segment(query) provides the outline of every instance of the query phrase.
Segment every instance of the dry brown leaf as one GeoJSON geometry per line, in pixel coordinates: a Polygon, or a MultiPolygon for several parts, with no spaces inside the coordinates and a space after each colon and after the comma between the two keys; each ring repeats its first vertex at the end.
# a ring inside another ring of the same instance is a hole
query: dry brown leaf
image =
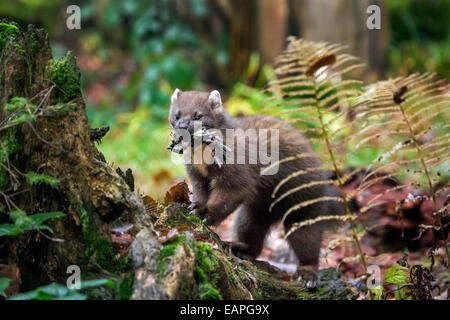
{"type": "Polygon", "coordinates": [[[167,205],[173,202],[181,204],[188,204],[190,203],[189,196],[189,189],[187,184],[185,180],[176,183],[171,186],[167,192],[165,197],[164,200],[164,204],[167,205]]]}
{"type": "Polygon", "coordinates": [[[152,217],[156,219],[158,219],[163,211],[158,202],[151,197],[147,195],[144,195],[142,199],[147,213],[152,217]]]}

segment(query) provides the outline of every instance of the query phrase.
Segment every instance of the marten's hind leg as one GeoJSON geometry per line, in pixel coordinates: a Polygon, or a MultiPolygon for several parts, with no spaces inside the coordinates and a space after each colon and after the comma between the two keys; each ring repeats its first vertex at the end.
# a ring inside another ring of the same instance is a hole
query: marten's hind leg
{"type": "MultiPolygon", "coordinates": [[[[287,239],[298,261],[298,266],[297,273],[303,282],[304,281],[308,287],[316,287],[319,281],[318,274],[318,269],[320,249],[324,230],[324,224],[320,222],[307,226],[305,226],[293,232],[287,239]]],[[[285,231],[287,234],[293,223],[285,223],[285,231]]],[[[300,215],[308,216],[305,212],[301,212],[300,215]]],[[[311,211],[314,208],[310,208],[311,211]]]]}
{"type": "Polygon", "coordinates": [[[270,223],[264,221],[261,216],[264,213],[257,210],[253,210],[247,206],[243,205],[238,208],[234,222],[234,230],[236,242],[232,243],[231,248],[231,252],[237,256],[244,259],[255,259],[261,253],[263,246],[265,237],[270,227],[270,223]]]}

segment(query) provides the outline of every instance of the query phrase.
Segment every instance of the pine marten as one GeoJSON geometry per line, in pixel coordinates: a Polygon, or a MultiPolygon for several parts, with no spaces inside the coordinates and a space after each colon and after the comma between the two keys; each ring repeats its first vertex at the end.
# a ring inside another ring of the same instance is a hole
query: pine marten
{"type": "MultiPolygon", "coordinates": [[[[332,185],[324,183],[303,188],[285,197],[271,208],[274,189],[280,182],[294,172],[303,171],[285,182],[276,193],[278,197],[291,189],[315,181],[323,181],[329,178],[321,167],[322,163],[302,134],[293,127],[276,118],[264,115],[257,115],[238,117],[232,117],[223,106],[219,92],[215,90],[211,92],[187,91],[176,89],[172,95],[169,116],[169,121],[174,130],[184,129],[193,134],[196,121],[201,122],[202,127],[219,129],[223,132],[227,129],[258,129],[279,128],[278,156],[280,160],[289,157],[293,159],[279,163],[278,171],[274,174],[262,174],[261,169],[268,166],[257,163],[237,163],[220,165],[220,163],[186,163],[186,170],[193,189],[192,206],[194,213],[202,218],[207,225],[218,225],[233,212],[237,211],[234,227],[236,241],[231,244],[231,253],[243,258],[256,258],[261,252],[266,234],[274,223],[279,222],[290,208],[302,202],[325,196],[340,197],[341,193],[332,185]]],[[[329,220],[303,227],[292,233],[287,239],[298,261],[298,275],[309,286],[316,286],[319,255],[323,232],[330,224],[329,220]]],[[[299,222],[325,215],[336,215],[345,213],[342,201],[319,201],[295,210],[287,216],[283,223],[286,233],[294,223],[299,222]]],[[[239,132],[232,138],[239,139],[239,132]]],[[[269,136],[266,141],[273,143],[269,136]]],[[[191,148],[191,144],[184,147],[191,148]]],[[[250,142],[246,139],[247,146],[250,142]]]]}

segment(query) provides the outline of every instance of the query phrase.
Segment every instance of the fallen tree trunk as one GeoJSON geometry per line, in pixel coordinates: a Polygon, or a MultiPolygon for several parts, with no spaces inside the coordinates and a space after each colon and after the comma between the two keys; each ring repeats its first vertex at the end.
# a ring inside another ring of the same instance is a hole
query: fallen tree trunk
{"type": "MultiPolygon", "coordinates": [[[[0,263],[4,270],[15,270],[15,277],[22,282],[22,287],[10,291],[26,291],[49,282],[66,283],[68,266],[76,265],[81,268],[83,279],[103,277],[114,279],[119,283],[114,293],[89,294],[91,298],[174,299],[345,299],[357,297],[356,289],[340,279],[338,273],[328,270],[322,272],[323,290],[309,291],[298,282],[290,281],[290,276],[265,262],[240,260],[228,252],[228,245],[186,209],[188,200],[181,201],[175,197],[168,197],[164,207],[147,197],[143,200],[134,190],[129,174],[116,173],[97,149],[94,141],[101,138],[103,132],[90,129],[80,88],[80,72],[71,53],[58,60],[52,59],[48,36],[44,31],[31,26],[25,31],[9,21],[0,21],[0,136],[1,140],[0,177],[0,263]],[[46,214],[47,226],[36,218],[38,214],[46,214]]],[[[0,267],[0,278],[8,276],[0,267]]]]}

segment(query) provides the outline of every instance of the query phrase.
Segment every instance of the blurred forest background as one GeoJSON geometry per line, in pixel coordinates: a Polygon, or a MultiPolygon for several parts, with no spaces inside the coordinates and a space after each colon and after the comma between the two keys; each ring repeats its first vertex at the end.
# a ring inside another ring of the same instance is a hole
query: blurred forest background
{"type": "Polygon", "coordinates": [[[112,128],[99,147],[113,165],[133,169],[139,191],[160,199],[173,180],[184,175],[183,165],[172,162],[168,148],[170,131],[167,119],[171,92],[177,87],[183,90],[209,90],[216,88],[220,90],[230,113],[257,113],[264,106],[264,97],[260,91],[273,72],[271,66],[275,57],[283,50],[288,34],[312,40],[348,44],[349,53],[362,58],[368,70],[359,76],[367,82],[417,72],[436,72],[440,78],[450,79],[450,0],[392,0],[388,1],[350,0],[164,0],[108,0],[86,1],[44,0],[16,0],[0,2],[0,15],[23,24],[33,23],[46,29],[50,35],[54,57],[62,57],[68,49],[75,53],[83,76],[82,81],[89,119],[92,127],[108,125],[112,128]],[[68,30],[66,26],[67,6],[77,4],[81,9],[81,30],[68,30]],[[379,5],[382,17],[381,30],[367,30],[367,7],[372,4],[379,5]]]}

